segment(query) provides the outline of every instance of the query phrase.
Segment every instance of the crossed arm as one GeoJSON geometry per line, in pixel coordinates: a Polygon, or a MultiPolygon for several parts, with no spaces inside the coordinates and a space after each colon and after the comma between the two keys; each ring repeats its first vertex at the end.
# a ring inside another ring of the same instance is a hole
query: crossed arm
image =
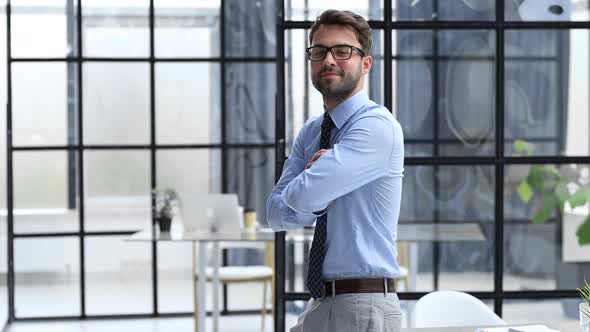
{"type": "Polygon", "coordinates": [[[325,210],[336,199],[386,174],[389,168],[394,138],[392,124],[382,117],[376,116],[368,116],[356,121],[332,148],[316,155],[306,165],[303,153],[305,148],[302,143],[303,132],[299,134],[295,141],[291,155],[284,165],[282,176],[272,191],[266,205],[267,219],[270,226],[277,231],[296,228],[313,224],[316,216],[313,212],[325,210]]]}

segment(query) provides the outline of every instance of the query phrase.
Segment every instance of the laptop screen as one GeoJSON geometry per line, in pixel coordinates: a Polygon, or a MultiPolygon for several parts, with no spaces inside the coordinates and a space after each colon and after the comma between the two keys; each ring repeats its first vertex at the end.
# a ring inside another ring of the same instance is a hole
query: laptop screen
{"type": "Polygon", "coordinates": [[[238,198],[236,194],[202,193],[195,193],[185,194],[179,193],[181,217],[185,231],[195,231],[227,233],[242,231],[243,219],[242,208],[238,203],[238,198]]]}

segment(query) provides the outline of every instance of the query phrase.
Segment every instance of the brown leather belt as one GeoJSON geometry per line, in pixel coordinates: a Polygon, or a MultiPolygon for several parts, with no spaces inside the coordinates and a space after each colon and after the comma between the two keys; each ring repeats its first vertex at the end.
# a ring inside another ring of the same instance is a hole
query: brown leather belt
{"type": "Polygon", "coordinates": [[[332,296],[333,288],[335,291],[335,295],[355,293],[396,293],[395,280],[388,278],[362,278],[360,279],[343,279],[326,282],[324,283],[325,291],[325,296],[332,296]],[[384,286],[387,281],[387,288],[384,286]]]}

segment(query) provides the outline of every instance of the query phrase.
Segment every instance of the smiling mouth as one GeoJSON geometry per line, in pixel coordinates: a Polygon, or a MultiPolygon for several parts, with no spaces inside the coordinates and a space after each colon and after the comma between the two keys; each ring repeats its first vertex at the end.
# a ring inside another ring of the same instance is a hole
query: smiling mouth
{"type": "Polygon", "coordinates": [[[338,74],[334,72],[330,72],[328,73],[324,73],[319,76],[324,77],[338,76],[338,74]]]}

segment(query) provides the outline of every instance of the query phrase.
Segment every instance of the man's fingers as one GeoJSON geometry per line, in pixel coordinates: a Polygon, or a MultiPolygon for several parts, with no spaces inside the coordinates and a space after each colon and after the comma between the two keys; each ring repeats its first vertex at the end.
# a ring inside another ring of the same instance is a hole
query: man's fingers
{"type": "Polygon", "coordinates": [[[320,158],[323,154],[329,150],[330,149],[322,149],[318,151],[313,155],[311,161],[307,163],[305,168],[308,169],[313,165],[315,161],[320,158]]]}
{"type": "Polygon", "coordinates": [[[326,149],[322,149],[318,151],[314,154],[314,155],[311,160],[311,162],[314,162],[321,156],[326,152],[329,150],[326,149]]]}

